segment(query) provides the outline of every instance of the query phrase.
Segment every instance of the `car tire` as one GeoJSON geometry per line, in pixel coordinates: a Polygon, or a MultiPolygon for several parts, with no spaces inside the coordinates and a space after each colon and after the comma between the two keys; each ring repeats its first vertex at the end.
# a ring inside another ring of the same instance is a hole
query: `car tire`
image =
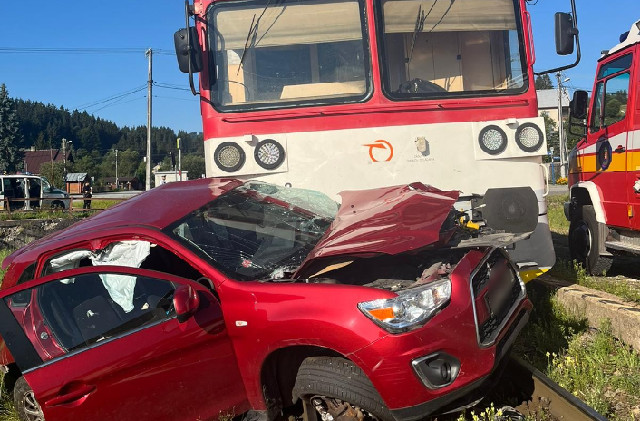
{"type": "Polygon", "coordinates": [[[13,390],[14,404],[15,409],[20,419],[24,421],[44,421],[45,419],[42,409],[36,399],[33,391],[24,378],[25,377],[19,377],[16,382],[13,390]]]}
{"type": "Polygon", "coordinates": [[[595,210],[592,205],[584,205],[578,209],[576,215],[571,222],[568,235],[571,260],[572,259],[583,265],[589,274],[599,276],[609,270],[613,262],[612,257],[599,255],[600,245],[599,224],[596,219],[595,210]]]}
{"type": "Polygon", "coordinates": [[[344,358],[330,357],[310,357],[305,359],[299,368],[293,392],[294,399],[302,398],[305,421],[313,421],[326,419],[328,413],[334,419],[345,421],[349,419],[391,421],[395,420],[371,382],[361,369],[352,362],[344,358]]]}

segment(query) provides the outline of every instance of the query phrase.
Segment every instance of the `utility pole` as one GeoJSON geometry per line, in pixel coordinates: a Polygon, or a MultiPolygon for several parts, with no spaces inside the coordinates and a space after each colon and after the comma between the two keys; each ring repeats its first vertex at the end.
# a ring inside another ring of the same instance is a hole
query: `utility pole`
{"type": "Polygon", "coordinates": [[[180,143],[180,139],[178,136],[177,141],[178,159],[178,169],[179,181],[182,181],[181,164],[181,154],[180,143]]]}
{"type": "Polygon", "coordinates": [[[119,150],[115,149],[115,178],[116,190],[119,189],[118,170],[118,151],[119,150]]]}
{"type": "Polygon", "coordinates": [[[146,189],[147,191],[151,189],[151,138],[152,116],[152,82],[153,84],[152,75],[152,49],[148,49],[145,54],[148,59],[148,87],[147,124],[147,140],[146,163],[146,189]]]}
{"type": "Polygon", "coordinates": [[[66,138],[62,138],[62,142],[63,160],[63,181],[66,181],[64,180],[66,177],[67,172],[66,169],[66,138]]]}
{"type": "Polygon", "coordinates": [[[566,142],[564,136],[563,118],[562,107],[562,76],[561,71],[555,74],[557,78],[558,100],[558,126],[559,144],[560,166],[560,177],[567,177],[566,166],[566,142]]]}

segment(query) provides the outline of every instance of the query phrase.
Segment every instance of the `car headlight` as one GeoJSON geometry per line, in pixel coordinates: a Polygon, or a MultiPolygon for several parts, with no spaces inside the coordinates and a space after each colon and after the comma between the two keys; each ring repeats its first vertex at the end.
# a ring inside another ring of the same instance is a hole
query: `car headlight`
{"type": "Polygon", "coordinates": [[[430,283],[427,285],[399,292],[397,297],[390,299],[381,299],[359,303],[358,308],[378,325],[393,333],[404,332],[423,325],[450,302],[451,294],[451,282],[448,278],[430,283]]]}

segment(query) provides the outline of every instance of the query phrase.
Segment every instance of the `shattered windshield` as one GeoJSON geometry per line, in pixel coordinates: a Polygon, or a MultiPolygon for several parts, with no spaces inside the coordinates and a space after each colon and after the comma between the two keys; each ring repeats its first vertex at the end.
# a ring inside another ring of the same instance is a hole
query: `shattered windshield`
{"type": "Polygon", "coordinates": [[[207,260],[214,266],[230,277],[241,280],[270,279],[281,277],[283,273],[292,271],[299,266],[328,228],[338,210],[338,204],[320,192],[280,187],[260,182],[249,182],[217,198],[202,208],[193,212],[184,219],[165,229],[168,234],[207,260]]]}

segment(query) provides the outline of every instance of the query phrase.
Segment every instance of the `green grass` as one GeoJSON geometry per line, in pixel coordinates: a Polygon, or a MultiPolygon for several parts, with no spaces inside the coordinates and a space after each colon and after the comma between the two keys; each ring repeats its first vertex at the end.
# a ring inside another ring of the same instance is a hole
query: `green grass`
{"type": "Polygon", "coordinates": [[[570,392],[608,418],[614,420],[635,420],[634,416],[640,417],[640,355],[628,346],[615,339],[612,335],[610,321],[603,320],[599,330],[590,329],[586,320],[572,316],[556,301],[555,292],[541,285],[530,283],[527,288],[534,307],[529,323],[517,340],[513,353],[522,357],[570,392]]]}
{"type": "Polygon", "coordinates": [[[564,212],[564,202],[568,201],[568,195],[563,195],[559,196],[551,196],[547,197],[548,214],[549,222],[549,226],[552,231],[563,235],[567,235],[569,230],[569,223],[566,218],[564,212]]]}
{"type": "MultiPolygon", "coordinates": [[[[13,402],[11,398],[6,392],[3,387],[2,393],[2,397],[0,400],[0,421],[20,421],[20,420],[14,408],[13,402]]],[[[0,384],[4,384],[3,382],[4,378],[4,374],[0,372],[0,384]]]]}
{"type": "MultiPolygon", "coordinates": [[[[50,219],[73,218],[78,216],[78,214],[83,214],[82,210],[83,202],[82,200],[73,200],[73,212],[66,210],[41,209],[28,211],[14,211],[10,213],[5,211],[0,211],[0,220],[16,220],[39,219],[50,219]]],[[[121,202],[123,200],[94,200],[92,203],[92,209],[91,214],[95,211],[105,210],[114,205],[121,202]]]]}
{"type": "Polygon", "coordinates": [[[2,261],[14,250],[6,249],[0,249],[0,285],[2,284],[2,280],[4,276],[5,271],[1,268],[1,265],[2,261]]]}
{"type": "MultiPolygon", "coordinates": [[[[92,200],[91,205],[92,210],[103,210],[108,208],[116,204],[121,202],[123,200],[92,200]]],[[[73,200],[73,207],[74,211],[82,210],[83,204],[83,200],[73,200]]]]}
{"type": "Polygon", "coordinates": [[[547,374],[560,385],[588,404],[600,413],[613,420],[634,420],[634,411],[640,416],[640,356],[629,347],[614,338],[611,331],[611,324],[609,320],[603,320],[600,327],[596,332],[590,331],[571,337],[568,348],[559,353],[548,353],[547,374]]]}
{"type": "MultiPolygon", "coordinates": [[[[640,303],[640,284],[637,282],[629,282],[623,278],[625,277],[589,276],[582,267],[569,260],[568,252],[561,256],[557,249],[558,255],[558,259],[556,264],[549,273],[553,277],[565,280],[590,288],[613,294],[624,300],[640,303]]],[[[563,208],[563,203],[568,200],[568,195],[548,197],[548,209],[549,225],[552,233],[566,238],[569,228],[569,223],[566,219],[563,208]]]]}
{"type": "Polygon", "coordinates": [[[41,219],[52,219],[71,218],[74,216],[69,212],[57,210],[34,210],[32,211],[14,211],[10,213],[6,212],[0,212],[0,220],[18,220],[41,219]]]}

